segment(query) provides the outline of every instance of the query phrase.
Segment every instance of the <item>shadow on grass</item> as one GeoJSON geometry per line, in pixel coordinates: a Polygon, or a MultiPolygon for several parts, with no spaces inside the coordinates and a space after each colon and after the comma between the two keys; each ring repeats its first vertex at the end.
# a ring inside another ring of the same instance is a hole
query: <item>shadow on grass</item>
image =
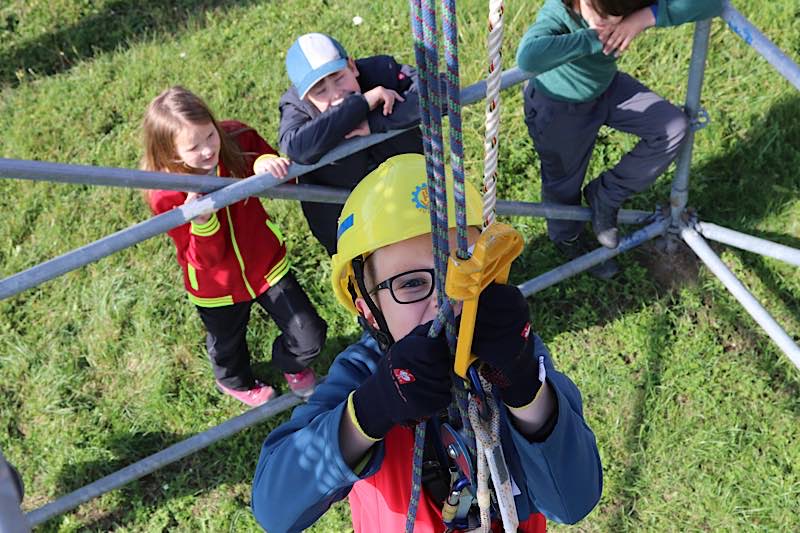
{"type": "MultiPolygon", "coordinates": [[[[249,509],[249,487],[263,441],[271,428],[287,419],[292,412],[289,410],[170,464],[120,488],[123,503],[112,508],[96,508],[88,502],[74,511],[81,522],[81,531],[110,531],[138,518],[136,510],[143,506],[161,506],[165,501],[198,495],[219,487],[247,484],[247,496],[238,495],[234,496],[243,509],[249,509]]],[[[120,432],[109,435],[102,447],[117,459],[113,461],[92,461],[67,465],[59,474],[56,491],[59,496],[66,494],[193,436],[193,434],[179,434],[163,432],[120,432]]],[[[330,337],[324,351],[313,365],[320,375],[324,375],[335,357],[348,345],[357,340],[357,336],[330,337]]],[[[267,362],[253,364],[256,374],[268,378],[270,383],[285,383],[280,371],[267,362]]],[[[45,530],[58,530],[62,517],[56,517],[47,522],[45,530]]],[[[171,523],[166,526],[167,530],[181,526],[175,517],[170,515],[171,523]]]]}
{"type": "MultiPolygon", "coordinates": [[[[753,128],[723,156],[707,161],[694,172],[700,182],[707,176],[725,176],[730,178],[724,182],[715,181],[713,189],[707,187],[702,194],[694,198],[702,219],[789,246],[800,249],[800,235],[783,234],[757,229],[761,221],[778,213],[786,213],[786,207],[800,198],[800,130],[800,97],[795,93],[774,105],[760,122],[753,128]]],[[[781,302],[795,318],[800,319],[800,298],[786,289],[786,283],[764,257],[750,252],[729,248],[740,256],[743,263],[767,288],[772,298],[781,302]]],[[[765,374],[774,388],[791,398],[800,398],[800,387],[793,367],[773,358],[759,357],[755,362],[757,368],[765,374]]],[[[771,342],[760,328],[731,311],[727,318],[737,325],[743,336],[755,348],[760,342],[771,342]]],[[[800,403],[793,402],[795,412],[800,414],[800,403]]],[[[792,213],[795,222],[800,219],[800,212],[792,213]]],[[[794,334],[795,343],[800,341],[800,335],[794,334]]]]}
{"type": "Polygon", "coordinates": [[[632,423],[625,429],[624,446],[627,451],[627,461],[620,485],[621,492],[612,509],[613,516],[608,522],[608,531],[625,531],[628,517],[635,517],[636,510],[635,505],[639,488],[639,482],[650,437],[647,424],[650,399],[659,394],[664,365],[664,354],[669,353],[670,347],[665,345],[673,328],[672,322],[665,314],[655,319],[651,327],[648,339],[646,367],[634,401],[632,423]]]}
{"type": "MultiPolygon", "coordinates": [[[[160,505],[167,501],[196,495],[224,485],[233,485],[250,482],[264,436],[261,432],[251,429],[245,430],[117,489],[120,493],[118,504],[94,505],[91,500],[74,510],[82,531],[111,531],[137,519],[137,510],[144,506],[160,505]]],[[[95,461],[73,464],[62,470],[57,485],[57,494],[62,495],[110,474],[192,436],[161,432],[147,433],[134,433],[120,432],[110,436],[103,446],[119,459],[112,461],[95,461]]],[[[58,516],[45,523],[45,530],[58,531],[64,516],[58,516]]],[[[165,530],[181,526],[171,513],[170,522],[165,530]]],[[[247,509],[247,503],[243,501],[242,506],[247,509]]]]}
{"type": "MultiPolygon", "coordinates": [[[[764,219],[785,211],[786,207],[800,198],[800,133],[800,97],[794,95],[779,102],[740,140],[731,145],[723,155],[705,161],[694,167],[690,190],[690,203],[699,207],[702,219],[800,249],[800,237],[756,229],[764,219]]],[[[673,298],[681,288],[695,284],[700,263],[688,247],[681,245],[677,256],[668,256],[651,242],[618,259],[624,268],[620,276],[609,282],[597,280],[584,273],[534,295],[530,300],[534,321],[546,343],[563,331],[576,331],[605,324],[656,299],[673,298]]],[[[671,336],[672,324],[668,317],[662,317],[652,324],[646,371],[634,403],[632,424],[625,431],[626,464],[619,495],[612,504],[609,531],[628,530],[636,512],[635,507],[649,436],[647,424],[649,400],[658,394],[664,368],[663,354],[670,350],[662,343],[671,336]]],[[[529,243],[512,271],[512,282],[519,283],[558,266],[563,262],[546,236],[540,236],[529,243]]],[[[764,284],[775,299],[779,299],[794,316],[800,317],[800,299],[785,290],[785,282],[764,257],[739,250],[744,263],[764,284]]],[[[769,355],[754,360],[755,369],[767,376],[774,389],[787,399],[800,398],[800,389],[794,368],[769,355]]],[[[724,320],[734,324],[751,351],[764,353],[757,346],[771,342],[758,327],[745,321],[736,303],[731,310],[723,305],[714,309],[724,320]]],[[[793,412],[800,415],[800,401],[790,401],[793,412]]],[[[722,245],[712,244],[717,251],[722,245]]]]}
{"type": "Polygon", "coordinates": [[[178,0],[174,2],[164,2],[156,0],[120,0],[107,4],[102,12],[82,18],[75,24],[19,43],[0,53],[0,86],[6,84],[15,85],[20,82],[16,72],[21,71],[23,76],[30,72],[40,76],[53,74],[69,70],[76,63],[122,46],[126,47],[137,40],[160,33],[174,34],[181,31],[190,19],[200,25],[204,24],[203,13],[213,9],[252,4],[255,0],[178,0]]]}
{"type": "MultiPolygon", "coordinates": [[[[796,172],[800,164],[800,97],[794,94],[777,102],[759,122],[748,130],[745,136],[730,147],[722,156],[711,159],[694,168],[690,182],[690,204],[696,207],[702,220],[716,223],[739,231],[752,232],[760,221],[784,209],[786,205],[800,198],[800,173],[796,172]]],[[[785,236],[771,235],[776,241],[792,246],[798,246],[798,239],[785,236]]]]}
{"type": "MultiPolygon", "coordinates": [[[[793,96],[776,104],[745,138],[734,145],[722,156],[705,162],[693,171],[701,193],[695,196],[692,203],[700,206],[704,219],[783,244],[800,249],[800,240],[796,236],[754,230],[763,219],[783,210],[800,196],[800,176],[796,171],[800,162],[800,97],[793,96]],[[703,176],[727,176],[727,181],[714,181],[713,187],[703,187],[703,176]]],[[[668,347],[660,346],[661,333],[669,332],[670,324],[663,320],[654,325],[651,338],[654,342],[648,357],[648,372],[635,408],[634,423],[626,432],[626,448],[633,457],[623,476],[621,500],[608,529],[612,531],[624,530],[635,513],[638,485],[643,465],[642,457],[648,445],[648,397],[658,393],[663,365],[661,354],[668,353],[668,347]]],[[[749,252],[737,251],[745,264],[763,283],[775,299],[780,299],[795,317],[800,317],[800,302],[785,291],[784,282],[763,257],[749,252]]],[[[793,367],[768,355],[754,358],[754,367],[768,377],[768,382],[783,398],[800,399],[800,387],[793,367]]],[[[752,353],[764,353],[758,346],[771,342],[760,329],[744,319],[739,305],[733,302],[733,307],[717,305],[714,310],[725,321],[734,324],[746,346],[737,350],[752,353]]],[[[664,259],[642,254],[639,259],[663,288],[681,288],[692,278],[681,279],[681,271],[665,278],[659,275],[659,262],[664,259]]],[[[788,401],[794,414],[800,415],[800,401],[788,401]]],[[[724,245],[712,244],[717,251],[724,245]]],[[[682,259],[675,263],[681,269],[682,259]]]]}
{"type": "MultiPolygon", "coordinates": [[[[637,264],[632,255],[625,254],[617,258],[622,268],[620,273],[612,280],[599,280],[584,272],[535,294],[529,298],[533,324],[546,344],[556,336],[566,331],[580,331],[593,326],[601,326],[662,296],[665,292],[642,267],[637,264]]],[[[563,264],[563,259],[546,236],[542,235],[529,242],[513,266],[510,281],[517,284],[549,271],[563,264]]]]}

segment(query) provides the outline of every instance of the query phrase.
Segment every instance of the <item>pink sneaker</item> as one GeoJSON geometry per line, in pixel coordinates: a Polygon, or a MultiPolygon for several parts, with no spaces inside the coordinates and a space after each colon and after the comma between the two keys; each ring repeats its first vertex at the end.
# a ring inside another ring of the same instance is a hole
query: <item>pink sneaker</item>
{"type": "Polygon", "coordinates": [[[275,394],[275,390],[270,386],[256,380],[254,388],[247,390],[237,390],[226,387],[217,380],[216,385],[222,392],[250,406],[255,407],[264,404],[273,398],[275,394]]]}
{"type": "Polygon", "coordinates": [[[316,384],[316,376],[314,372],[311,368],[307,368],[297,373],[283,373],[293,393],[302,398],[307,398],[314,392],[316,384]]]}

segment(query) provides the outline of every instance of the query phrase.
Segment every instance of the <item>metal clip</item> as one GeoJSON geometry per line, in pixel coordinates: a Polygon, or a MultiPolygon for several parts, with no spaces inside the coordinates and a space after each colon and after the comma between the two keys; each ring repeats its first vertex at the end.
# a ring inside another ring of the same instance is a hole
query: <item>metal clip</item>
{"type": "Polygon", "coordinates": [[[695,132],[705,128],[710,124],[710,117],[708,112],[705,108],[701,107],[698,111],[696,115],[690,119],[690,125],[691,129],[695,132]]]}

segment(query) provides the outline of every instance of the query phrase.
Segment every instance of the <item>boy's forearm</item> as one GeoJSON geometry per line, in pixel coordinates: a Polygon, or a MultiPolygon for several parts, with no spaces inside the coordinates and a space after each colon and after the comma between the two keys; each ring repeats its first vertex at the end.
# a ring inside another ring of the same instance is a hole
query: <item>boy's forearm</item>
{"type": "Polygon", "coordinates": [[[368,438],[357,428],[347,410],[342,415],[340,423],[338,436],[340,449],[343,459],[348,466],[355,471],[357,466],[362,462],[367,453],[376,441],[368,438]]]}
{"type": "Polygon", "coordinates": [[[594,30],[586,29],[572,33],[557,35],[543,35],[529,30],[519,44],[516,57],[518,67],[525,71],[540,74],[547,71],[585,56],[601,52],[603,47],[594,30]]]}
{"type": "Polygon", "coordinates": [[[380,133],[392,130],[405,129],[419,124],[420,120],[419,111],[419,96],[417,92],[410,92],[405,94],[405,102],[396,101],[392,113],[385,115],[378,109],[371,111],[367,117],[371,133],[380,133]]]}
{"type": "Polygon", "coordinates": [[[508,407],[512,421],[517,429],[525,436],[530,438],[540,433],[544,426],[548,424],[556,414],[557,404],[553,391],[549,383],[545,380],[537,394],[533,402],[526,406],[519,408],[508,407]]]}
{"type": "Polygon", "coordinates": [[[556,522],[572,524],[582,519],[595,507],[602,493],[602,467],[594,435],[583,418],[580,392],[570,379],[556,371],[548,360],[547,364],[547,384],[557,411],[548,426],[552,425],[545,437],[532,439],[521,431],[515,415],[509,416],[515,448],[519,454],[522,467],[526,474],[526,487],[521,489],[527,492],[538,508],[548,519],[556,522]]]}
{"type": "Polygon", "coordinates": [[[350,95],[338,106],[334,107],[315,117],[304,121],[298,121],[281,128],[280,137],[280,146],[290,159],[301,164],[314,164],[332,149],[344,140],[346,134],[350,132],[365,120],[369,111],[369,107],[363,95],[350,95]]]}

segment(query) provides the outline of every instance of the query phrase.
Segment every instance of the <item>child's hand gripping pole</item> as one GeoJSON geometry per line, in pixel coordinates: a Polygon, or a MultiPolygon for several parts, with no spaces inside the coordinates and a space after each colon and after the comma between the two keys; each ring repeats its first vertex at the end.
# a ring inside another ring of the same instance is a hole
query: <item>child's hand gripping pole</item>
{"type": "MultiPolygon", "coordinates": [[[[468,374],[470,366],[477,358],[471,351],[479,297],[481,292],[492,282],[507,283],[511,263],[518,257],[524,246],[522,236],[509,225],[497,222],[490,225],[483,231],[475,245],[474,251],[471,257],[465,260],[457,258],[455,251],[451,254],[446,281],[446,292],[449,297],[463,302],[454,368],[455,373],[464,379],[470,381],[468,374]]],[[[480,381],[472,387],[480,386],[480,381]]]]}

